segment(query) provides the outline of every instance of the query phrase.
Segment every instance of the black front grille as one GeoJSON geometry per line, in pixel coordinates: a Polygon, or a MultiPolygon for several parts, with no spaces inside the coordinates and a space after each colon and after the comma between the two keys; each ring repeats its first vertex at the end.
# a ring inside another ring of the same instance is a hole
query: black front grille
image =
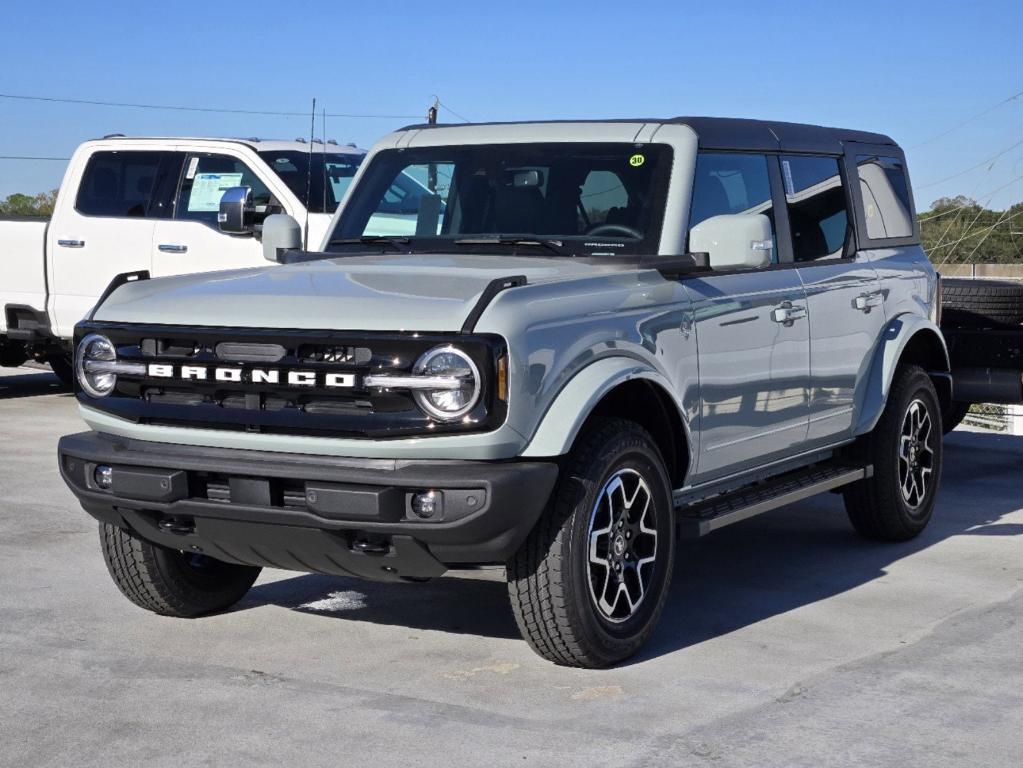
{"type": "Polygon", "coordinates": [[[494,337],[409,334],[304,332],[137,326],[105,323],[82,323],[76,330],[77,339],[92,332],[105,334],[115,344],[119,361],[144,363],[147,374],[137,376],[119,375],[115,393],[96,400],[79,391],[78,398],[93,407],[136,422],[258,432],[382,438],[494,429],[504,419],[505,406],[493,394],[492,381],[497,359],[504,354],[503,341],[494,337]],[[435,423],[421,411],[408,391],[367,388],[362,381],[369,374],[410,374],[417,358],[433,347],[454,342],[473,359],[481,373],[485,395],[466,419],[453,424],[435,423]]]}

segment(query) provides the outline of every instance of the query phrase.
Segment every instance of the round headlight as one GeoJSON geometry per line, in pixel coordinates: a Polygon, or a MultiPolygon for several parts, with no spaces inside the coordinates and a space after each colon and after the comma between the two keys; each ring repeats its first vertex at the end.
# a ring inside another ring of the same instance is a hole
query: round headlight
{"type": "Polygon", "coordinates": [[[101,334],[90,334],[80,341],[76,354],[76,372],[78,380],[85,392],[93,397],[105,397],[112,392],[116,384],[117,377],[115,373],[103,369],[108,367],[96,363],[111,363],[116,361],[116,349],[110,340],[101,334]]]}
{"type": "Polygon", "coordinates": [[[451,346],[433,348],[418,359],[413,372],[418,376],[425,376],[448,380],[445,387],[436,389],[423,389],[415,392],[415,398],[420,407],[429,415],[437,419],[447,421],[458,419],[470,412],[479,400],[481,391],[480,375],[474,362],[463,352],[451,346]]]}

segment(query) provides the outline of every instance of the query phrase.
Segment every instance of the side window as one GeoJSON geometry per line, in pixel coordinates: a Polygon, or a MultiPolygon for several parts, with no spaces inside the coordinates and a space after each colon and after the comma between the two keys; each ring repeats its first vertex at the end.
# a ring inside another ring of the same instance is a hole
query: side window
{"type": "Polygon", "coordinates": [[[771,223],[772,237],[775,233],[775,225],[768,162],[765,154],[715,153],[708,152],[698,154],[690,213],[690,228],[714,216],[733,214],[762,214],[767,216],[771,223]]]}
{"type": "Polygon", "coordinates": [[[842,257],[845,253],[851,232],[846,195],[838,159],[830,157],[782,156],[782,174],[788,206],[795,262],[842,257]]]}
{"type": "Polygon", "coordinates": [[[867,238],[880,239],[908,237],[913,236],[913,225],[909,192],[904,165],[900,159],[890,157],[859,155],[857,159],[857,168],[863,200],[867,238]]]}
{"type": "Polygon", "coordinates": [[[104,151],[94,153],[89,160],[81,180],[75,206],[80,213],[90,216],[121,217],[140,218],[159,214],[151,209],[162,161],[170,153],[133,151],[104,151]]]}
{"type": "Polygon", "coordinates": [[[391,236],[436,235],[441,233],[451,192],[454,165],[450,163],[409,165],[396,176],[379,201],[363,232],[363,236],[391,236]]]}
{"type": "Polygon", "coordinates": [[[251,186],[253,203],[258,207],[270,205],[276,202],[266,186],[242,160],[230,156],[214,154],[192,154],[187,158],[175,208],[175,219],[200,221],[216,228],[220,199],[227,188],[238,186],[251,186]]]}

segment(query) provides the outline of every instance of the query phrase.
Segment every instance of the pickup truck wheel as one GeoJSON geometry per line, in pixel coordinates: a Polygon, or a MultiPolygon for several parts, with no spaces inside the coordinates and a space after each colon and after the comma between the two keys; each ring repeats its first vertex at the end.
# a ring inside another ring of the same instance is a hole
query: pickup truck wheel
{"type": "Polygon", "coordinates": [[[675,550],[674,524],[670,485],[660,453],[649,434],[637,424],[623,419],[606,419],[580,438],[569,457],[550,505],[516,555],[508,563],[509,595],[521,634],[538,654],[561,665],[592,668],[607,667],[634,654],[648,640],[662,611],[670,582],[675,550]]]}
{"type": "Polygon", "coordinates": [[[233,605],[247,593],[261,571],[260,567],[229,564],[206,556],[165,548],[143,540],[117,526],[100,523],[100,540],[108,571],[121,592],[133,603],[157,614],[182,618],[191,618],[224,610],[233,605]]]}
{"type": "Polygon", "coordinates": [[[873,464],[873,477],[848,486],[844,492],[846,510],[855,529],[866,538],[882,541],[907,541],[921,533],[931,519],[942,468],[942,442],[940,408],[935,388],[928,375],[919,366],[902,366],[897,370],[884,411],[877,425],[854,449],[860,459],[873,464]]]}
{"type": "Polygon", "coordinates": [[[47,357],[46,360],[53,372],[64,386],[69,389],[73,388],[75,377],[73,363],[69,355],[58,354],[47,357]]]}
{"type": "Polygon", "coordinates": [[[942,326],[948,328],[996,328],[1020,325],[1023,321],[1023,285],[1005,280],[943,279],[942,284],[942,326]]]}

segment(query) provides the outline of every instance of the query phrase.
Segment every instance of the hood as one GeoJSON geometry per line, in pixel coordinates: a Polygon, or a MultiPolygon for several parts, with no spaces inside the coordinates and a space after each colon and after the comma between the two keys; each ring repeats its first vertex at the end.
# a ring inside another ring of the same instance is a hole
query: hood
{"type": "Polygon", "coordinates": [[[331,258],[298,264],[163,278],[129,283],[116,290],[95,313],[96,321],[219,327],[387,331],[413,330],[426,332],[459,330],[488,283],[503,276],[524,275],[530,283],[588,277],[622,270],[621,265],[602,264],[565,257],[516,257],[496,255],[397,254],[331,258]]]}

